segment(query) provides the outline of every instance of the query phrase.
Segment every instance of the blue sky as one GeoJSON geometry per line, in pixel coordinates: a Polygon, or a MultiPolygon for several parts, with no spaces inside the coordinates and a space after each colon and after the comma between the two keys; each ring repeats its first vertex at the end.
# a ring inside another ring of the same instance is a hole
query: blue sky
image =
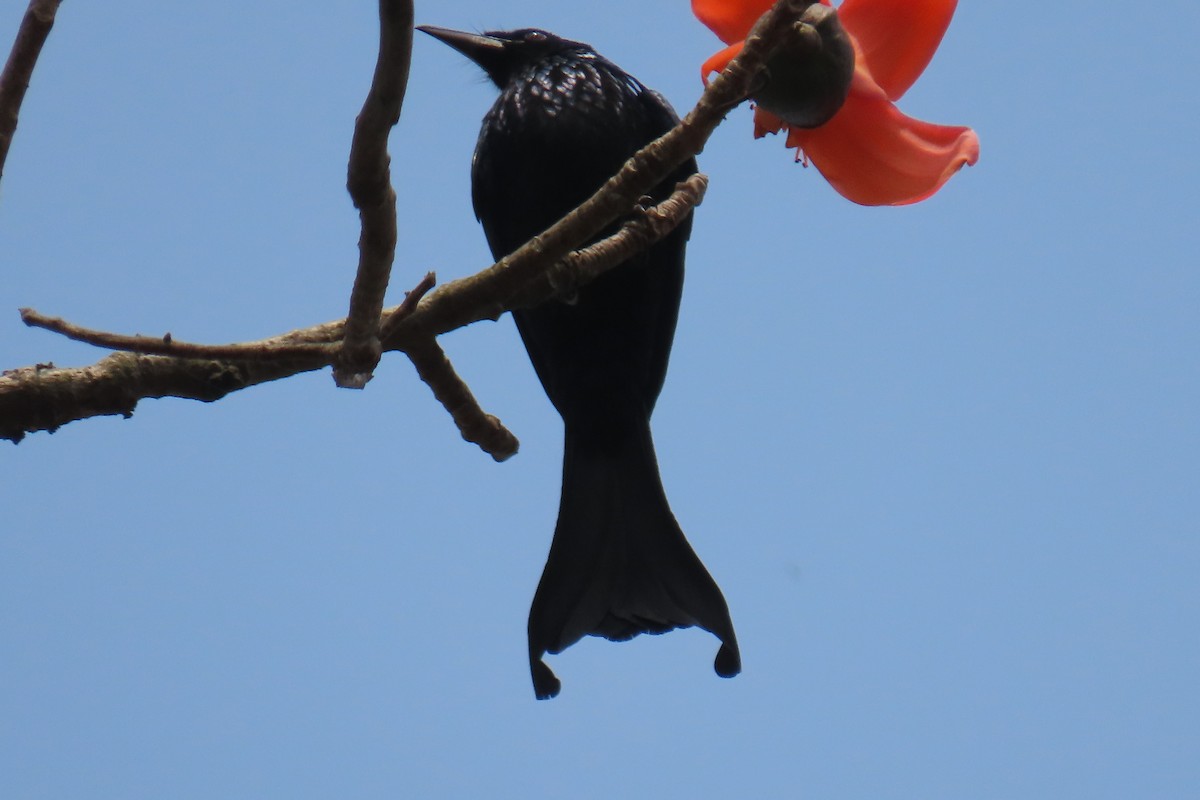
{"type": "MultiPolygon", "coordinates": [[[[366,392],[339,391],[325,372],[248,390],[217,403],[145,401],[132,419],[92,419],[0,449],[0,796],[7,798],[524,797],[1191,798],[1200,793],[1200,529],[1200,283],[1195,195],[1200,178],[1200,101],[1191,86],[1200,13],[1182,1],[1118,8],[964,2],[932,67],[901,103],[910,115],[978,130],[983,157],[925,204],[893,210],[850,205],[773,140],[751,141],[748,109],[734,111],[699,159],[712,184],[696,221],[672,369],[653,421],[661,468],[676,516],[729,599],[746,671],[730,682],[712,675],[713,637],[693,630],[616,645],[590,638],[550,661],[565,687],[553,702],[533,700],[524,650],[524,623],[556,516],[562,433],[508,319],[448,334],[442,343],[483,404],[521,437],[521,454],[500,466],[464,442],[403,357],[387,357],[366,392]]],[[[103,353],[21,326],[15,308],[27,305],[92,326],[218,343],[260,337],[343,316],[356,259],[357,219],[343,187],[349,135],[375,62],[373,3],[64,4],[33,81],[0,188],[0,367],[89,364],[103,353]]],[[[431,39],[418,39],[403,120],[391,139],[401,234],[392,300],[429,268],[448,280],[490,263],[469,204],[468,165],[480,119],[495,95],[471,64],[431,39]]],[[[418,3],[418,22],[476,30],[536,25],[588,42],[686,110],[699,94],[698,66],[719,44],[678,2],[546,3],[418,3]]],[[[24,2],[0,13],[0,39],[9,45],[24,2]]]]}

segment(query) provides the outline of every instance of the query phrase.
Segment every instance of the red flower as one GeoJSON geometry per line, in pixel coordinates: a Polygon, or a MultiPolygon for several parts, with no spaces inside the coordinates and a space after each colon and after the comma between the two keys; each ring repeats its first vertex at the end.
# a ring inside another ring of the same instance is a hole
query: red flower
{"type": "MultiPolygon", "coordinates": [[[[755,137],[788,129],[787,146],[798,148],[797,157],[810,160],[841,195],[862,205],[897,205],[915,203],[932,195],[963,165],[975,165],[979,154],[979,139],[971,128],[936,125],[904,116],[894,104],[925,70],[948,26],[958,0],[844,0],[836,12],[855,50],[855,68],[846,100],[836,114],[825,123],[809,129],[789,124],[759,104],[755,112],[755,137]]],[[[691,0],[694,15],[730,46],[707,60],[701,69],[704,77],[721,70],[741,51],[742,41],[759,17],[773,5],[773,0],[691,0]]]]}

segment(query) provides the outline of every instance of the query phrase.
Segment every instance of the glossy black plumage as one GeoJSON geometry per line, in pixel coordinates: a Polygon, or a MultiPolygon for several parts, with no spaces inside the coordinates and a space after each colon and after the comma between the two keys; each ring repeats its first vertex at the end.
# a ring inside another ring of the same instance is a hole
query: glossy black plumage
{"type": "MultiPolygon", "coordinates": [[[[582,288],[572,302],[555,301],[513,315],[544,389],[565,422],[563,485],[559,515],[548,560],[532,604],[528,626],[530,665],[537,697],[556,696],[560,683],[541,658],[547,652],[556,654],[588,634],[618,640],[694,625],[713,632],[722,642],[714,667],[724,677],[740,672],[740,657],[724,597],[682,534],[663,493],[650,432],[649,419],[665,378],[680,300],[689,221],[652,248],[582,288]]],[[[502,92],[484,119],[472,166],[473,204],[495,258],[505,256],[586,199],[638,149],[673,127],[678,118],[665,100],[583,44],[531,29],[475,35],[433,28],[421,28],[478,62],[502,92]]],[[[676,183],[697,170],[690,160],[653,191],[655,199],[663,199],[676,183]]]]}

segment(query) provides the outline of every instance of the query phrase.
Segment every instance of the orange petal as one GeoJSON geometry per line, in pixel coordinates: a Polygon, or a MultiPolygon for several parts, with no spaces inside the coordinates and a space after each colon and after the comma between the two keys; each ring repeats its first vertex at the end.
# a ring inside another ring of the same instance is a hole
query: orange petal
{"type": "Polygon", "coordinates": [[[758,139],[768,134],[775,134],[787,126],[782,119],[766,110],[759,105],[754,112],[754,138],[758,139]]]}
{"type": "Polygon", "coordinates": [[[856,44],[860,68],[865,67],[875,81],[892,100],[899,99],[916,80],[928,65],[942,39],[957,5],[957,0],[845,0],[838,9],[838,15],[844,27],[856,44]]]}
{"type": "Polygon", "coordinates": [[[758,18],[774,4],[774,0],[692,0],[692,8],[694,15],[723,41],[728,44],[744,40],[747,34],[758,18]]]}
{"type": "Polygon", "coordinates": [[[900,205],[918,202],[932,195],[962,166],[975,164],[979,155],[979,139],[971,128],[936,125],[904,116],[889,100],[883,91],[862,74],[856,74],[845,104],[829,122],[815,129],[792,129],[789,135],[789,143],[798,144],[830,184],[846,198],[863,205],[900,205]]]}
{"type": "Polygon", "coordinates": [[[743,43],[739,41],[733,44],[712,56],[702,64],[702,79],[707,86],[710,74],[721,72],[742,50],[743,43]]]}

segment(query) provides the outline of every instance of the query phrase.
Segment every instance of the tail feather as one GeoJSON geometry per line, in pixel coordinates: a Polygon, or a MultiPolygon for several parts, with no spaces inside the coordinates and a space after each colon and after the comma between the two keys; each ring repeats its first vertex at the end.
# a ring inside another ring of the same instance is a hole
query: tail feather
{"type": "Polygon", "coordinates": [[[722,593],[689,544],[670,510],[659,476],[648,420],[615,434],[602,434],[567,425],[563,485],[559,516],[550,553],[531,608],[528,630],[531,671],[538,699],[556,696],[561,684],[541,658],[546,653],[557,654],[588,634],[622,642],[642,633],[659,634],[678,628],[694,626],[710,631],[723,642],[713,667],[721,677],[731,677],[740,671],[740,656],[728,609],[722,593]]]}

